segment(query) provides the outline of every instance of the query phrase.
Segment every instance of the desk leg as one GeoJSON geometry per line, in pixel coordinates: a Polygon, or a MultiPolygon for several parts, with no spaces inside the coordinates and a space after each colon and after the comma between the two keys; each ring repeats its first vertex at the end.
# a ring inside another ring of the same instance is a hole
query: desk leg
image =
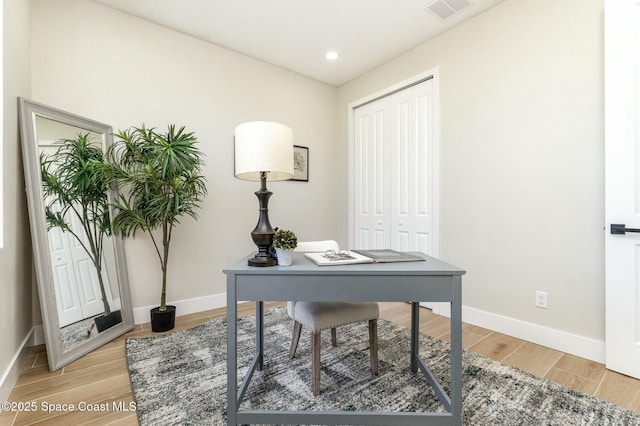
{"type": "Polygon", "coordinates": [[[461,276],[454,276],[452,286],[451,319],[451,352],[450,356],[451,370],[451,410],[453,417],[453,425],[462,425],[462,329],[461,306],[461,276]]]}
{"type": "Polygon", "coordinates": [[[235,292],[235,275],[231,274],[227,276],[227,395],[227,425],[236,425],[237,399],[237,304],[235,292]]]}
{"type": "Polygon", "coordinates": [[[264,340],[264,301],[257,301],[256,304],[256,354],[259,358],[258,365],[258,370],[263,370],[264,340]]]}
{"type": "Polygon", "coordinates": [[[411,372],[416,373],[418,369],[418,350],[419,346],[418,342],[419,328],[419,302],[412,302],[411,305],[411,372]]]}

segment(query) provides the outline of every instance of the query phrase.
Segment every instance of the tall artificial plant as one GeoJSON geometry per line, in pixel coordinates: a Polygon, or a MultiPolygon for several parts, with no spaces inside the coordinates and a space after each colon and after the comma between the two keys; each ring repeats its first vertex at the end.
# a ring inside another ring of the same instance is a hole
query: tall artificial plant
{"type": "Polygon", "coordinates": [[[45,216],[48,229],[59,228],[73,235],[90,258],[97,273],[105,314],[110,314],[111,310],[107,298],[102,275],[103,247],[104,238],[111,235],[108,192],[109,186],[104,174],[105,167],[102,146],[91,142],[90,134],[78,134],[75,139],[66,139],[58,141],[59,145],[53,154],[42,153],[40,157],[42,184],[45,200],[45,216]],[[74,216],[83,229],[74,228],[71,223],[74,216]]]}
{"type": "Polygon", "coordinates": [[[175,125],[169,125],[166,133],[157,132],[154,128],[147,129],[144,125],[119,131],[116,136],[117,140],[110,148],[107,153],[110,166],[109,178],[120,188],[120,197],[114,205],[116,209],[112,225],[115,233],[124,237],[134,236],[137,231],[149,233],[159,259],[162,272],[162,286],[160,311],[166,311],[166,296],[167,270],[172,232],[182,216],[188,215],[197,220],[196,211],[206,194],[205,178],[201,175],[202,155],[196,146],[197,140],[194,133],[185,132],[184,126],[176,130],[175,125]],[[161,230],[161,241],[155,231],[161,230]]]}

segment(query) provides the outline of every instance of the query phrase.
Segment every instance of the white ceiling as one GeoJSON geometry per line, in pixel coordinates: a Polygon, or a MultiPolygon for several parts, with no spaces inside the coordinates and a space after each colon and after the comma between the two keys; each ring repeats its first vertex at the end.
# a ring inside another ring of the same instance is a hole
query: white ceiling
{"type": "MultiPolygon", "coordinates": [[[[338,86],[416,46],[428,39],[499,3],[504,0],[468,0],[472,3],[445,19],[424,8],[434,0],[163,0],[93,0],[103,4],[209,42],[285,68],[311,78],[333,85],[338,86]],[[340,57],[332,62],[325,59],[325,52],[335,50],[340,57]]],[[[454,5],[462,0],[443,0],[454,5]]],[[[437,0],[442,7],[442,0],[437,0]]]]}

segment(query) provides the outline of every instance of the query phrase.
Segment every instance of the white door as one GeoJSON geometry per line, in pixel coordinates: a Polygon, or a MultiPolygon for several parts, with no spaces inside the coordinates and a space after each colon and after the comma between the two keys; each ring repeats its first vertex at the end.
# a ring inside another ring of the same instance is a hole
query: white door
{"type": "Polygon", "coordinates": [[[391,162],[389,157],[390,145],[390,127],[389,123],[390,111],[389,98],[384,98],[355,109],[355,133],[354,138],[355,162],[354,166],[355,182],[355,245],[351,248],[372,249],[379,249],[390,248],[390,182],[389,171],[391,162]]]}
{"type": "MultiPolygon", "coordinates": [[[[76,281],[80,297],[80,301],[84,319],[105,312],[97,272],[92,260],[88,254],[77,239],[68,233],[66,233],[69,239],[69,244],[71,251],[71,255],[76,273],[76,281]]],[[[71,227],[77,235],[82,237],[85,245],[87,248],[89,243],[85,231],[77,217],[71,215],[71,227]]],[[[109,295],[109,284],[103,269],[102,274],[103,282],[105,285],[106,294],[109,295]]]]}
{"type": "Polygon", "coordinates": [[[354,248],[373,249],[389,248],[402,251],[417,251],[436,256],[438,247],[436,219],[437,173],[433,80],[429,79],[357,108],[354,112],[354,162],[353,166],[354,186],[354,248]]]}
{"type": "Polygon", "coordinates": [[[390,217],[391,237],[390,248],[401,251],[417,251],[427,254],[437,256],[436,250],[438,243],[434,229],[436,211],[434,211],[436,156],[434,138],[433,81],[429,80],[390,96],[391,122],[390,154],[391,162],[391,208],[390,217]]]}
{"type": "MultiPolygon", "coordinates": [[[[55,289],[56,293],[59,319],[61,327],[104,312],[104,307],[101,296],[99,284],[95,268],[90,258],[75,237],[68,232],[64,232],[59,228],[53,228],[48,232],[49,238],[55,289]]],[[[71,223],[72,228],[77,235],[83,235],[84,233],[76,218],[72,218],[71,223]]],[[[107,289],[109,282],[103,270],[103,278],[107,289]]],[[[107,296],[111,295],[108,289],[107,296]]]]}
{"type": "Polygon", "coordinates": [[[606,233],[605,241],[606,257],[606,368],[640,379],[640,233],[631,232],[612,234],[612,225],[623,225],[636,230],[640,228],[640,23],[640,0],[607,0],[605,4],[605,169],[606,233]]]}
{"type": "Polygon", "coordinates": [[[54,284],[59,321],[61,327],[83,319],[84,318],[80,302],[80,297],[76,283],[75,272],[67,235],[59,228],[53,228],[48,232],[54,284]]]}

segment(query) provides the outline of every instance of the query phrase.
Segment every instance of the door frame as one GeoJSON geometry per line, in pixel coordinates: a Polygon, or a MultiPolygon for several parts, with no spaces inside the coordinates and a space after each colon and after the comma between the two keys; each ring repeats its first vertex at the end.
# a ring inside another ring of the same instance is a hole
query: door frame
{"type": "Polygon", "coordinates": [[[355,166],[355,112],[356,108],[423,82],[427,80],[433,80],[433,107],[434,127],[433,131],[434,157],[434,189],[433,200],[434,224],[433,228],[435,235],[432,256],[438,257],[440,250],[439,236],[440,232],[439,212],[440,190],[440,114],[439,87],[439,68],[437,67],[416,75],[350,103],[348,107],[348,239],[349,247],[354,247],[355,241],[355,178],[354,170],[355,166]]]}

